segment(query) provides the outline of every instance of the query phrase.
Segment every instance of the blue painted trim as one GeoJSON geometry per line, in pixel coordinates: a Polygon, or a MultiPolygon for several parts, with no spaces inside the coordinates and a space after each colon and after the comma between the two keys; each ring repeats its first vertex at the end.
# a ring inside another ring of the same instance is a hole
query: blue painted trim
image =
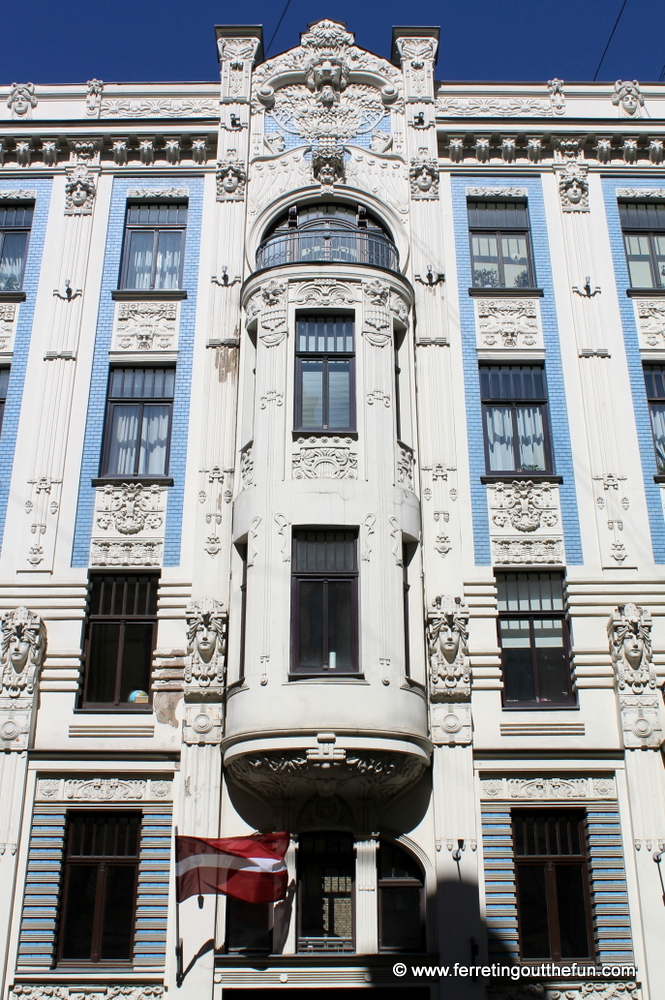
{"type": "Polygon", "coordinates": [[[567,564],[578,565],[583,563],[578,513],[556,312],[543,198],[540,178],[466,175],[452,178],[452,191],[464,376],[469,447],[471,500],[476,565],[491,565],[489,523],[485,485],[479,479],[485,472],[485,462],[473,299],[467,294],[472,282],[468,225],[466,188],[479,183],[483,186],[506,187],[518,185],[527,191],[535,270],[538,287],[545,292],[540,304],[543,335],[546,352],[545,366],[548,390],[550,423],[555,471],[564,478],[560,488],[560,498],[566,558],[567,564]]]}
{"type": "Polygon", "coordinates": [[[26,292],[26,300],[18,306],[18,321],[15,333],[14,344],[2,431],[0,438],[0,539],[4,533],[10,484],[12,473],[20,414],[37,291],[39,282],[52,185],[52,178],[36,179],[31,177],[28,184],[23,180],[3,180],[3,190],[33,190],[37,193],[22,289],[26,292]]]}
{"type": "MultiPolygon", "coordinates": [[[[137,187],[137,178],[114,178],[110,210],[91,383],[82,460],[72,558],[72,567],[88,567],[95,495],[91,480],[98,475],[103,436],[114,307],[111,292],[117,288],[121,260],[128,189],[137,187]]],[[[180,553],[191,385],[200,249],[203,188],[203,178],[178,176],[178,184],[189,189],[188,215],[183,268],[183,286],[189,295],[181,304],[169,468],[169,475],[174,479],[174,486],[169,489],[165,530],[164,566],[177,566],[180,562],[180,553]]],[[[150,188],[165,190],[173,186],[173,178],[150,178],[150,188]]]]}
{"type": "Polygon", "coordinates": [[[633,302],[626,294],[630,282],[621,227],[616,189],[625,187],[654,189],[654,179],[625,177],[603,178],[602,183],[606,214],[615,274],[619,304],[635,418],[654,558],[656,564],[665,564],[665,522],[660,487],[653,479],[657,470],[645,383],[633,302]]]}

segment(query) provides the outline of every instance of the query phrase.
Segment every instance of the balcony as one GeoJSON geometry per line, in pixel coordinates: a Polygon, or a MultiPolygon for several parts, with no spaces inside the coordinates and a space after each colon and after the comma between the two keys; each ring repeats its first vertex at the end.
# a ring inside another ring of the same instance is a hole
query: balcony
{"type": "Polygon", "coordinates": [[[397,249],[391,239],[381,232],[324,225],[319,227],[284,233],[275,233],[261,243],[257,252],[257,269],[271,268],[289,263],[316,263],[327,262],[347,264],[363,264],[398,271],[399,261],[397,249]]]}

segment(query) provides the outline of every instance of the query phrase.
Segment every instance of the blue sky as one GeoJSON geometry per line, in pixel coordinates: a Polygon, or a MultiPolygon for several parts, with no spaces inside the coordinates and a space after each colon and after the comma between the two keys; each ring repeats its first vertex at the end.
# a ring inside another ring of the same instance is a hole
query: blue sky
{"type": "MultiPolygon", "coordinates": [[[[95,77],[107,81],[215,80],[217,76],[213,24],[264,24],[264,43],[271,37],[287,0],[247,0],[232,4],[201,0],[179,3],[174,0],[104,0],[76,5],[60,0],[33,0],[25,3],[4,3],[0,48],[0,84],[31,81],[37,84],[79,82],[95,77]]],[[[308,22],[329,16],[346,22],[359,45],[389,58],[392,25],[437,24],[442,28],[437,79],[545,81],[555,75],[569,82],[592,79],[623,0],[453,0],[414,7],[399,0],[367,0],[363,3],[325,0],[292,0],[270,51],[270,56],[295,45],[308,22]]],[[[641,82],[657,81],[665,64],[665,0],[629,0],[597,79],[637,79],[641,82]]]]}

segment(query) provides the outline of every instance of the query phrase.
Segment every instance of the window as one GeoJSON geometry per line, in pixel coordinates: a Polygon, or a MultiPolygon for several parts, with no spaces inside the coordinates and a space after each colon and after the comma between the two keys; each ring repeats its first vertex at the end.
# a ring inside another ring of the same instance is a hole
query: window
{"type": "Polygon", "coordinates": [[[0,368],[0,431],[1,431],[4,418],[5,407],[8,387],[10,370],[7,366],[3,368],[0,368]]]}
{"type": "Polygon", "coordinates": [[[58,959],[60,963],[131,962],[133,954],[135,908],[139,855],[141,817],[140,813],[90,812],[70,812],[68,817],[63,894],[59,935],[58,959]]]}
{"type": "Polygon", "coordinates": [[[296,343],[296,357],[295,430],[300,431],[353,431],[355,426],[354,387],[354,317],[347,315],[325,314],[314,316],[300,316],[297,320],[296,343]]]}
{"type": "Polygon", "coordinates": [[[620,203],[619,208],[631,286],[635,288],[665,288],[665,204],[637,202],[620,203]]]}
{"type": "Polygon", "coordinates": [[[298,951],[350,951],[354,950],[353,888],[355,864],[353,836],[349,833],[322,833],[303,834],[299,841],[298,858],[299,908],[298,915],[298,951]]]}
{"type": "Polygon", "coordinates": [[[293,578],[292,673],[337,675],[356,672],[358,668],[357,633],[358,603],[357,532],[349,530],[323,530],[312,529],[293,532],[293,578]]]}
{"type": "Polygon", "coordinates": [[[0,291],[12,291],[21,290],[29,236],[33,218],[34,204],[18,203],[0,204],[0,291]]]}
{"type": "Polygon", "coordinates": [[[384,951],[399,951],[416,952],[424,949],[425,912],[424,907],[424,877],[419,865],[406,851],[392,843],[380,841],[378,855],[379,925],[379,950],[384,951]]]}
{"type": "Polygon", "coordinates": [[[534,288],[535,281],[531,259],[528,212],[526,202],[511,199],[504,201],[469,201],[468,208],[472,263],[472,283],[474,287],[487,288],[534,288]]]}
{"type": "Polygon", "coordinates": [[[158,578],[156,574],[100,574],[92,575],[90,606],[86,642],[83,708],[118,707],[124,710],[147,707],[150,687],[151,663],[155,640],[158,578]]]}
{"type": "Polygon", "coordinates": [[[483,415],[486,467],[487,473],[542,473],[552,471],[549,443],[547,409],[547,392],[544,369],[540,366],[525,365],[517,366],[486,365],[480,367],[480,381],[483,415]]]}
{"type": "Polygon", "coordinates": [[[105,441],[101,472],[102,476],[165,476],[168,468],[170,433],[174,391],[175,368],[142,368],[111,368],[109,380],[105,441]]]}
{"type": "Polygon", "coordinates": [[[646,389],[649,405],[650,416],[656,457],[657,473],[661,475],[665,474],[665,365],[654,365],[645,365],[644,370],[646,389]]]}
{"type": "Polygon", "coordinates": [[[569,810],[534,810],[529,812],[514,811],[512,817],[514,856],[517,891],[520,956],[522,960],[551,959],[555,961],[591,958],[589,884],[583,812],[569,810]]]}
{"type": "Polygon", "coordinates": [[[542,703],[549,705],[574,703],[571,679],[567,625],[564,610],[562,574],[542,572],[520,573],[497,573],[498,604],[499,616],[498,625],[502,659],[504,690],[504,704],[511,705],[542,703]]]}
{"type": "Polygon", "coordinates": [[[185,231],[187,219],[187,204],[183,202],[148,202],[130,203],[127,208],[120,288],[143,290],[160,290],[181,288],[182,269],[185,231]]]}

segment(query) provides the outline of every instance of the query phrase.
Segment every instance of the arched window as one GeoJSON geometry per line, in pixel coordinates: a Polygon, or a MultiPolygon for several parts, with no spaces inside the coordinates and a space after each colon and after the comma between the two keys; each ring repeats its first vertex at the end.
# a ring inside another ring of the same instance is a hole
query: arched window
{"type": "Polygon", "coordinates": [[[297,262],[315,262],[360,263],[396,270],[398,266],[398,255],[390,233],[382,223],[362,206],[325,202],[316,204],[292,205],[267,231],[257,253],[257,267],[261,269],[297,262]]]}
{"type": "Polygon", "coordinates": [[[392,842],[380,841],[378,860],[379,951],[419,952],[424,949],[425,911],[424,877],[418,862],[402,848],[392,842]]]}

